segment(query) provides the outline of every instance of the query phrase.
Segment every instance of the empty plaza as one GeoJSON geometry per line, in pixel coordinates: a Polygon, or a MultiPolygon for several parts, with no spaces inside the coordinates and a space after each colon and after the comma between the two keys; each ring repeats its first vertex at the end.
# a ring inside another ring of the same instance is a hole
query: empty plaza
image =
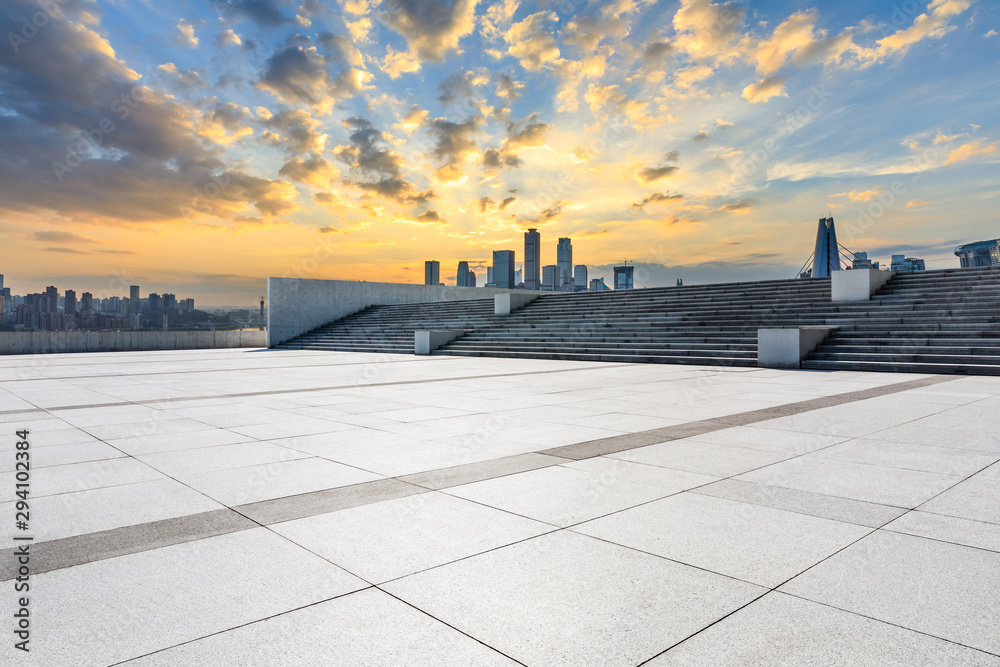
{"type": "Polygon", "coordinates": [[[878,373],[249,349],[11,356],[0,358],[0,474],[5,532],[27,546],[30,653],[17,651],[19,546],[0,551],[4,637],[0,663],[43,665],[706,665],[1000,665],[1000,377],[878,373]],[[15,529],[18,451],[30,452],[28,527],[15,529]]]}

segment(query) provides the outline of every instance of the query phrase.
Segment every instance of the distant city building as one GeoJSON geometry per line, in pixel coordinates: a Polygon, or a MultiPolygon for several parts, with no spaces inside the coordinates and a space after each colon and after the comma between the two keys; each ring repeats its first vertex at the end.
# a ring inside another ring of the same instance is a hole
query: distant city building
{"type": "Polygon", "coordinates": [[[891,270],[895,272],[913,272],[926,271],[925,260],[917,258],[908,258],[903,255],[892,255],[891,270]]]}
{"type": "Polygon", "coordinates": [[[184,310],[189,313],[195,311],[194,298],[188,298],[183,301],[185,305],[184,310]]]}
{"type": "Polygon", "coordinates": [[[977,242],[963,245],[956,248],[955,255],[959,257],[961,268],[970,268],[990,266],[1000,266],[1000,239],[977,242]]]}
{"type": "Polygon", "coordinates": [[[678,278],[676,282],[676,286],[679,287],[683,286],[683,280],[682,278],[678,278]]]}
{"type": "Polygon", "coordinates": [[[840,250],[833,218],[820,218],[819,222],[815,247],[812,277],[829,277],[832,271],[841,270],[840,250]]]}
{"type": "Polygon", "coordinates": [[[514,286],[520,285],[524,286],[523,284],[522,270],[518,269],[519,270],[515,270],[514,279],[514,286]]]}
{"type": "Polygon", "coordinates": [[[456,276],[456,285],[460,287],[468,286],[469,270],[469,266],[467,261],[459,261],[456,276]]]}
{"type": "Polygon", "coordinates": [[[623,265],[614,267],[614,290],[629,290],[634,288],[634,266],[623,265]]]}
{"type": "Polygon", "coordinates": [[[559,273],[558,282],[558,290],[568,286],[570,291],[572,291],[573,275],[572,250],[571,238],[559,238],[557,248],[557,265],[559,273]]]}
{"type": "Polygon", "coordinates": [[[610,289],[605,283],[603,278],[597,278],[590,280],[590,291],[609,291],[610,289]]]}
{"type": "Polygon", "coordinates": [[[493,252],[492,281],[497,287],[511,289],[515,287],[514,276],[515,278],[515,252],[511,250],[498,250],[493,252]]]}
{"type": "Polygon", "coordinates": [[[438,285],[440,282],[439,276],[440,272],[440,265],[438,261],[434,260],[425,261],[425,285],[438,285]]]}
{"type": "Polygon", "coordinates": [[[67,315],[75,315],[77,311],[77,299],[75,291],[67,289],[64,294],[64,305],[63,312],[67,315]]]}
{"type": "Polygon", "coordinates": [[[540,261],[540,235],[535,228],[527,230],[524,235],[525,245],[525,258],[523,270],[525,289],[532,290],[539,290],[541,286],[540,272],[541,266],[540,261]]]}
{"type": "MultiPolygon", "coordinates": [[[[162,328],[163,324],[163,318],[162,299],[160,295],[156,293],[150,293],[147,298],[147,302],[149,310],[149,323],[152,328],[162,328]]],[[[84,297],[88,296],[86,293],[84,297]]]]}
{"type": "Polygon", "coordinates": [[[586,291],[588,287],[588,269],[586,265],[576,265],[574,268],[573,282],[575,291],[586,291]]]}
{"type": "Polygon", "coordinates": [[[879,262],[869,260],[867,252],[859,252],[854,254],[852,265],[852,269],[879,269],[879,262]]]}
{"type": "Polygon", "coordinates": [[[466,286],[471,287],[477,287],[477,280],[476,273],[472,271],[469,271],[466,286]]]}
{"type": "Polygon", "coordinates": [[[558,286],[558,278],[559,274],[557,265],[547,265],[542,268],[541,290],[548,291],[555,291],[558,286]]]}
{"type": "Polygon", "coordinates": [[[42,312],[49,312],[54,313],[58,311],[58,289],[54,286],[48,286],[45,293],[46,301],[45,306],[42,310],[42,312]]]}

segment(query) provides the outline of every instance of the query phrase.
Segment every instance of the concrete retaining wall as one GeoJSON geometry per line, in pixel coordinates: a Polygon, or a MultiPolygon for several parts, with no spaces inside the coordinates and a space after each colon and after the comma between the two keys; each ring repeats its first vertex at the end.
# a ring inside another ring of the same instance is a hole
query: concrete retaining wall
{"type": "Polygon", "coordinates": [[[25,354],[126,351],[255,347],[267,347],[267,332],[255,330],[235,331],[125,331],[64,331],[0,332],[0,354],[25,354]]]}
{"type": "Polygon", "coordinates": [[[268,306],[268,345],[273,346],[327,323],[339,319],[373,305],[381,305],[477,299],[492,299],[496,294],[514,293],[540,295],[544,292],[507,289],[425,285],[269,277],[267,284],[268,306]]]}

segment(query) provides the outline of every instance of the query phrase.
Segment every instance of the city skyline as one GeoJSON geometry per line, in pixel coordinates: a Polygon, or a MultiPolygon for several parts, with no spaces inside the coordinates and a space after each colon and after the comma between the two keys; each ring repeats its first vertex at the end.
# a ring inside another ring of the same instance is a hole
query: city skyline
{"type": "Polygon", "coordinates": [[[573,258],[596,279],[626,258],[636,266],[636,286],[792,277],[812,249],[817,217],[835,215],[842,245],[887,263],[895,253],[925,258],[929,269],[956,266],[955,246],[994,238],[999,129],[996,124],[1000,11],[985,2],[938,0],[864,9],[825,1],[797,11],[781,3],[638,2],[541,4],[456,2],[424,15],[406,4],[257,1],[123,6],[100,2],[54,3],[35,27],[37,4],[12,0],[3,9],[0,64],[9,74],[0,85],[0,222],[8,287],[23,295],[46,285],[71,285],[79,293],[105,291],[116,277],[217,305],[256,302],[268,275],[348,279],[379,275],[386,281],[421,283],[421,263],[431,255],[447,266],[445,283],[461,259],[482,277],[494,250],[514,249],[522,260],[524,231],[539,229],[550,265],[549,241],[563,237],[583,240],[573,258]]]}

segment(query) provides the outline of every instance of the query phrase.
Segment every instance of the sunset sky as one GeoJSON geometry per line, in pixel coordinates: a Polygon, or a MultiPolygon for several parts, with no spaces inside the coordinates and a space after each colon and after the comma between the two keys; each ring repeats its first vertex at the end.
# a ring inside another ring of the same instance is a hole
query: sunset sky
{"type": "Polygon", "coordinates": [[[321,0],[113,0],[0,0],[0,271],[15,294],[43,291],[46,285],[127,296],[127,284],[193,298],[202,305],[255,304],[268,275],[422,283],[424,259],[440,260],[442,281],[453,283],[457,261],[468,260],[483,281],[492,250],[513,249],[523,261],[523,230],[535,226],[542,234],[543,264],[554,263],[557,237],[573,237],[575,263],[588,264],[595,278],[623,259],[638,263],[637,286],[793,277],[812,251],[817,218],[833,213],[842,244],[886,263],[893,252],[926,258],[929,269],[958,266],[954,245],[1000,237],[1000,4],[992,0],[953,0],[872,2],[544,1],[321,0]]]}

